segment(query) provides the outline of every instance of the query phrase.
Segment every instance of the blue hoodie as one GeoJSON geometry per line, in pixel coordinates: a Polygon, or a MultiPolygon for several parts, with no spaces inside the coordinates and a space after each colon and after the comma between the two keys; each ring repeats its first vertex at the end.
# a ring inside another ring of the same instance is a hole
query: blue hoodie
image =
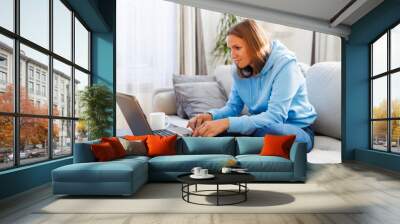
{"type": "Polygon", "coordinates": [[[214,109],[209,111],[212,115],[214,120],[225,118],[229,118],[229,127],[227,131],[249,135],[253,133],[256,129],[267,127],[271,123],[280,123],[291,124],[301,128],[306,127],[312,124],[317,116],[315,109],[310,103],[307,96],[307,91],[305,79],[298,67],[295,55],[290,51],[279,41],[275,40],[271,44],[272,49],[266,63],[259,74],[248,78],[242,78],[237,74],[237,70],[233,68],[233,82],[229,98],[225,106],[219,109],[214,109]],[[245,104],[249,110],[250,115],[239,116],[245,104]]]}

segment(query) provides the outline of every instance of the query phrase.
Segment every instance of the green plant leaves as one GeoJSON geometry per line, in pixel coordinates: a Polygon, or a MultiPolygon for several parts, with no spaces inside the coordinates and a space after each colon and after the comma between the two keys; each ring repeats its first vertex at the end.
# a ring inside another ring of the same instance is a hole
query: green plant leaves
{"type": "Polygon", "coordinates": [[[107,130],[112,126],[113,104],[113,95],[111,91],[105,85],[99,84],[95,84],[85,88],[80,94],[80,104],[79,106],[83,109],[81,118],[84,120],[87,125],[89,132],[89,139],[96,139],[102,137],[110,136],[110,134],[107,130]]]}

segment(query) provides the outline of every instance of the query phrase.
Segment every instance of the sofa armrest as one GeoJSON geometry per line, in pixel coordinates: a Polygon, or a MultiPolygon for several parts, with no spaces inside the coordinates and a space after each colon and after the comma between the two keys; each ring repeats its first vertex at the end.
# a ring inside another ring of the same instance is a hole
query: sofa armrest
{"type": "Polygon", "coordinates": [[[305,181],[306,179],[307,165],[307,157],[306,153],[307,151],[307,147],[306,143],[300,142],[295,142],[292,146],[290,152],[290,159],[293,163],[293,177],[294,181],[305,181]]]}
{"type": "Polygon", "coordinates": [[[91,150],[91,145],[100,143],[100,140],[95,140],[93,141],[84,142],[80,143],[76,143],[74,144],[73,163],[78,163],[95,162],[96,160],[91,150]]]}
{"type": "Polygon", "coordinates": [[[164,112],[168,115],[176,115],[177,112],[176,107],[176,98],[175,93],[173,88],[159,88],[161,89],[156,89],[153,94],[152,111],[155,112],[164,112]]]}

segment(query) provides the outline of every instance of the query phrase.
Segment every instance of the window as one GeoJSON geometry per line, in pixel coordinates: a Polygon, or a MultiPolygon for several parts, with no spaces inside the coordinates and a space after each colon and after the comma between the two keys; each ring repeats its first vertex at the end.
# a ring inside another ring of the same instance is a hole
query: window
{"type": "Polygon", "coordinates": [[[72,124],[71,120],[62,120],[56,119],[58,120],[53,120],[53,142],[54,148],[53,153],[53,157],[60,157],[66,155],[70,155],[72,152],[72,124]]]}
{"type": "MultiPolygon", "coordinates": [[[[54,82],[53,84],[54,94],[55,92],[53,103],[59,103],[58,101],[59,91],[60,93],[60,99],[63,104],[65,100],[64,96],[70,97],[66,100],[68,100],[68,104],[71,105],[72,103],[72,91],[69,89],[65,89],[64,85],[69,82],[69,85],[72,85],[72,70],[71,66],[69,66],[55,59],[53,61],[54,68],[53,71],[54,82]]],[[[62,113],[62,116],[65,116],[72,117],[72,109],[71,107],[67,107],[65,113],[66,114],[62,113]]],[[[58,114],[60,113],[59,108],[54,105],[53,104],[54,111],[53,109],[53,114],[58,114]]]]}
{"type": "Polygon", "coordinates": [[[72,41],[71,43],[72,35],[72,25],[71,21],[72,17],[72,12],[59,0],[53,0],[53,20],[54,26],[53,32],[54,40],[54,52],[67,59],[72,60],[71,55],[72,41]]]}
{"type": "MultiPolygon", "coordinates": [[[[13,40],[0,33],[0,92],[0,112],[14,112],[14,77],[13,79],[14,74],[11,64],[13,56],[14,46],[13,40]]],[[[3,10],[2,6],[3,2],[1,0],[0,7],[2,12],[3,10]]],[[[2,15],[0,15],[0,22],[2,19],[2,15]]],[[[0,13],[3,14],[3,12],[0,13]]],[[[0,137],[1,140],[1,134],[0,137]]],[[[1,165],[1,159],[0,162],[1,165]]],[[[1,146],[0,149],[1,151],[1,146]]]]}
{"type": "Polygon", "coordinates": [[[31,81],[29,81],[28,84],[28,90],[29,94],[33,94],[34,92],[34,83],[31,81]]]}
{"type": "Polygon", "coordinates": [[[0,84],[5,85],[7,84],[7,74],[5,72],[1,71],[0,72],[0,84]]]}
{"type": "Polygon", "coordinates": [[[46,97],[46,86],[43,86],[42,84],[42,96],[46,97]]]}
{"type": "Polygon", "coordinates": [[[40,94],[40,84],[36,84],[36,95],[39,96],[40,94]]]}
{"type": "Polygon", "coordinates": [[[0,3],[0,7],[1,11],[0,16],[0,26],[11,31],[15,30],[14,29],[13,19],[14,15],[14,0],[1,0],[0,3]]]}
{"type": "Polygon", "coordinates": [[[36,1],[28,0],[20,0],[20,32],[22,36],[43,47],[47,49],[49,48],[49,13],[45,13],[49,11],[49,0],[34,0],[36,1]]]}
{"type": "Polygon", "coordinates": [[[0,115],[0,122],[1,126],[0,131],[0,136],[2,137],[0,141],[0,170],[9,168],[13,167],[14,163],[14,149],[13,151],[14,143],[13,145],[14,134],[13,129],[14,131],[13,117],[11,116],[6,116],[0,115]]]}
{"type": "Polygon", "coordinates": [[[75,127],[79,118],[79,113],[74,113],[77,98],[74,86],[87,86],[91,75],[89,54],[90,50],[90,33],[85,24],[77,18],[67,1],[57,0],[0,0],[0,26],[5,29],[0,29],[0,83],[7,83],[7,88],[0,87],[0,170],[10,169],[25,165],[72,155],[77,130],[84,139],[86,131],[85,126],[75,127]],[[14,87],[14,76],[19,79],[19,88],[14,87]],[[14,2],[19,3],[18,12],[14,14],[14,2]],[[19,64],[18,73],[14,72],[16,64],[19,64]],[[18,112],[14,111],[14,107],[20,108],[18,112]],[[15,62],[14,58],[19,58],[19,62],[15,62]],[[19,90],[19,94],[15,94],[15,89],[19,90]],[[14,32],[14,25],[17,31],[21,33],[14,32]],[[20,23],[14,24],[14,20],[20,23]],[[14,95],[20,97],[14,99],[14,95]],[[18,130],[14,135],[14,129],[18,130]],[[15,42],[19,46],[14,46],[15,42]],[[73,59],[72,55],[77,55],[73,59]]]}
{"type": "Polygon", "coordinates": [[[7,66],[7,57],[4,55],[0,55],[0,67],[6,68],[7,66]]]}
{"type": "Polygon", "coordinates": [[[36,78],[39,82],[40,80],[40,70],[36,69],[36,78]]]}
{"type": "Polygon", "coordinates": [[[34,78],[34,74],[33,67],[31,66],[29,66],[29,72],[28,70],[29,79],[33,80],[34,78]]]}
{"type": "Polygon", "coordinates": [[[89,75],[78,70],[76,70],[75,73],[75,113],[75,117],[79,117],[81,113],[81,108],[79,107],[80,99],[80,92],[82,92],[85,88],[85,87],[89,85],[89,75]]]}
{"type": "Polygon", "coordinates": [[[371,59],[371,117],[371,149],[395,153],[400,153],[400,89],[397,87],[400,86],[400,25],[398,25],[388,30],[370,45],[371,59]]]}
{"type": "Polygon", "coordinates": [[[89,67],[89,33],[79,20],[75,18],[75,58],[76,64],[77,64],[86,69],[90,68],[89,67]]]}

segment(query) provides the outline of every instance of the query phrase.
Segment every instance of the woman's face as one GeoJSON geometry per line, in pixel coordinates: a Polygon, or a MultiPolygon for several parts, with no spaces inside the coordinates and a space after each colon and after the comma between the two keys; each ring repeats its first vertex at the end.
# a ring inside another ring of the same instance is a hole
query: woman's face
{"type": "Polygon", "coordinates": [[[249,65],[251,61],[251,59],[248,53],[248,47],[245,41],[242,39],[234,35],[228,35],[226,41],[227,41],[227,45],[231,52],[231,57],[234,63],[241,69],[249,65]]]}

